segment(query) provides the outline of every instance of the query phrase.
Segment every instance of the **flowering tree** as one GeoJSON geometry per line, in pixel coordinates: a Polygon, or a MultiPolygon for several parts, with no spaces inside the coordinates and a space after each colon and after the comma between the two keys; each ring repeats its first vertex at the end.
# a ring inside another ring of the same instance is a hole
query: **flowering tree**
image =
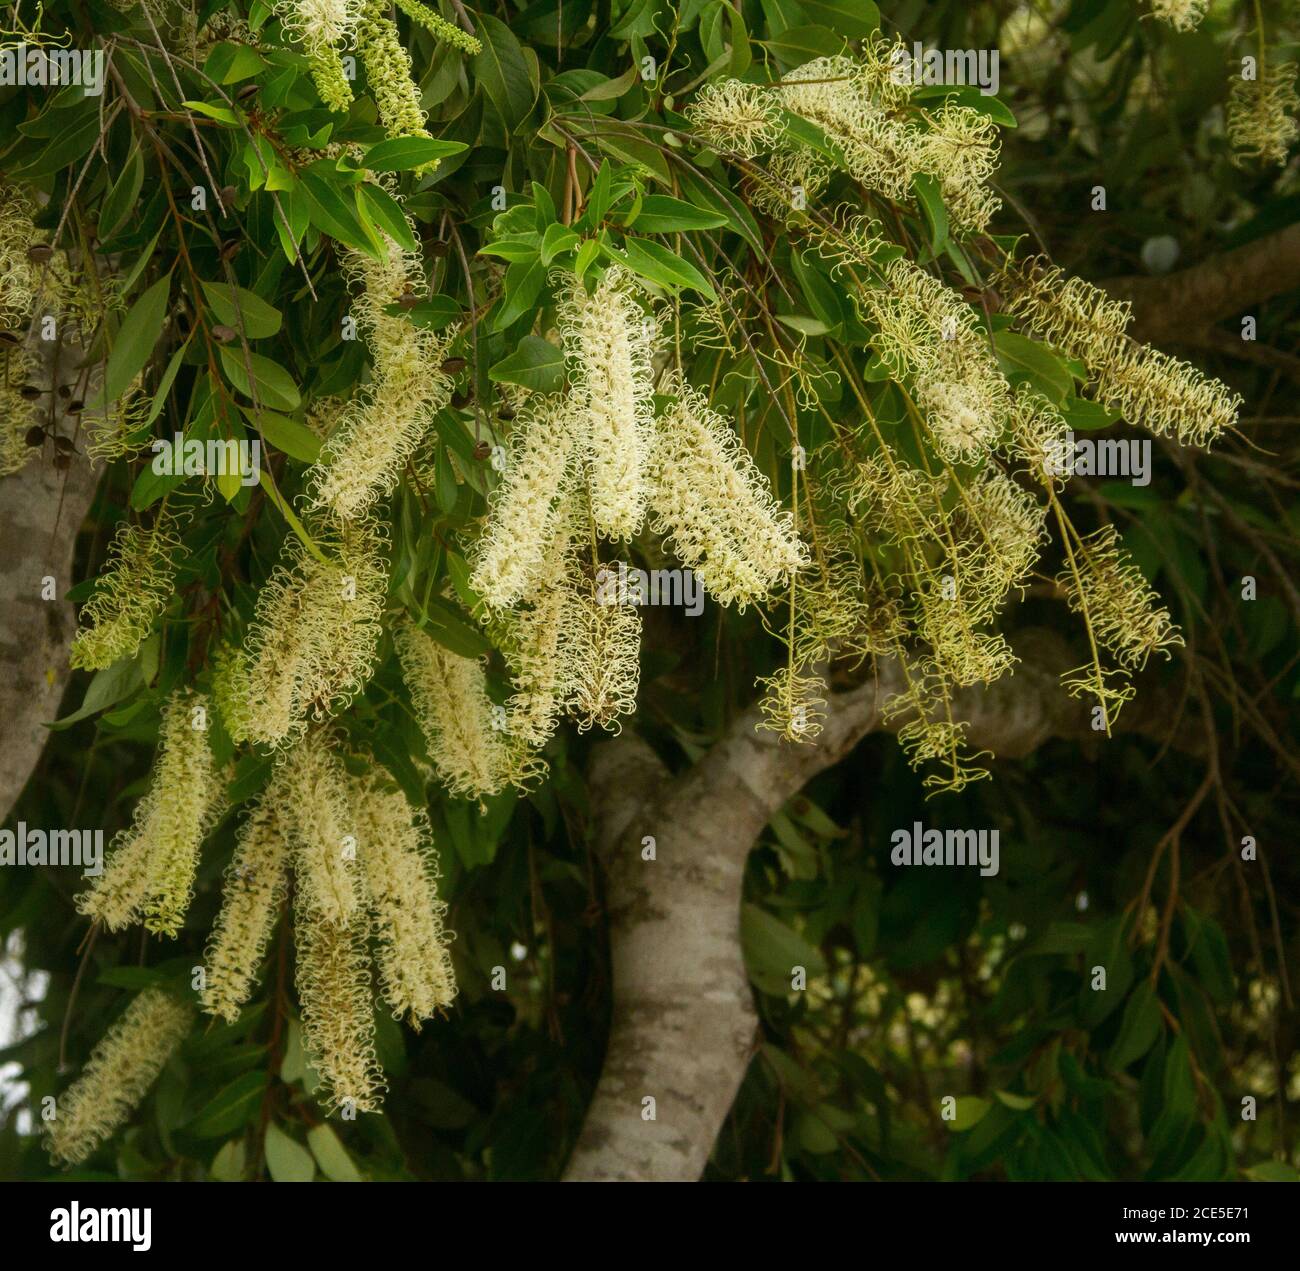
{"type": "MultiPolygon", "coordinates": [[[[7,1140],[30,1173],[48,1169],[21,1111],[58,1167],[194,1178],[422,1176],[685,1178],[781,1169],[791,1174],[1219,1177],[1290,1170],[1278,1005],[1289,1000],[1285,921],[1269,871],[1263,810],[1240,791],[1237,753],[1265,782],[1295,766],[1272,705],[1297,683],[1284,647],[1300,608],[1270,516],[1291,517],[1290,494],[1251,453],[1241,394],[1204,365],[1268,399],[1296,361],[1260,342],[1254,312],[1300,279],[1300,243],[1284,209],[1297,102],[1281,29],[1204,16],[1205,4],[986,6],[925,31],[845,0],[497,4],[297,0],[201,6],[146,0],[141,5],[10,7],[0,210],[0,297],[5,363],[0,514],[14,531],[5,634],[17,686],[3,762],[6,808],[27,784],[51,720],[54,741],[20,805],[25,825],[108,827],[106,857],[75,888],[4,870],[0,898],[26,967],[51,971],[40,1029],[14,1049],[30,1091],[7,1140]],[[1153,112],[1131,95],[1255,38],[1230,84],[1165,103],[1174,132],[1226,100],[1226,118],[1196,134],[1216,176],[1186,183],[1204,262],[1174,272],[1175,237],[1130,229],[1108,257],[1082,223],[1151,223],[1126,177],[1094,180],[1067,214],[1033,193],[1033,172],[1071,149],[1102,167],[1101,114],[1067,90],[1100,79],[1128,146],[1147,144],[1153,112]],[[1059,764],[1128,774],[1157,753],[1186,755],[1197,778],[1129,806],[1168,814],[1085,882],[1086,852],[1045,848],[1019,772],[1042,784],[1046,820],[1078,808],[1059,764]],[[858,742],[873,731],[896,735],[867,789],[858,742]],[[1106,288],[1055,262],[1089,254],[1124,275],[1106,288]],[[997,43],[1022,78],[976,81],[997,43]],[[1205,886],[1223,875],[1240,891],[1230,922],[1205,886]],[[1205,856],[1193,883],[1182,844],[1193,833],[1205,856]],[[564,1135],[537,1138],[553,1100],[564,1135]]],[[[31,852],[20,830],[11,861],[45,865],[56,839],[31,852]]]]}

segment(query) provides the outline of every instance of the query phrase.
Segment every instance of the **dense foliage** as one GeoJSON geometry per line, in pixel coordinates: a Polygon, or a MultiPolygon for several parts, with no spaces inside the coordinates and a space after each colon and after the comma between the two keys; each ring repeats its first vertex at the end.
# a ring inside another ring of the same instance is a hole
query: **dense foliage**
{"type": "Polygon", "coordinates": [[[0,869],[0,922],[35,996],[32,1034],[5,1053],[26,1085],[0,1132],[0,1172],[48,1177],[40,1114],[124,1011],[135,1012],[111,1038],[106,1082],[152,1048],[123,1129],[62,1146],[83,1178],[548,1178],[563,1169],[601,1061],[609,1002],[601,881],[587,847],[589,749],[621,726],[641,731],[675,768],[690,764],[755,698],[790,747],[813,745],[836,690],[901,667],[888,724],[786,806],[750,857],[741,927],[764,1033],[708,1175],[719,1178],[1294,1178],[1296,866],[1284,856],[1295,800],[1296,479],[1284,394],[1294,386],[1295,297],[1258,305],[1249,348],[1231,323],[1178,361],[1125,334],[1127,310],[1076,280],[1147,275],[1260,239],[1297,219],[1285,17],[1269,8],[1120,1],[876,5],[862,0],[540,0],[533,4],[145,4],[13,6],[11,39],[107,50],[103,92],[0,87],[0,308],[7,328],[4,469],[94,459],[104,466],[72,598],[82,605],[69,700],[15,819],[121,833],[104,879],[85,891],[69,871],[0,869]],[[1056,735],[1028,754],[997,757],[967,742],[961,711],[983,684],[1014,694],[1049,651],[1056,735]],[[915,823],[998,829],[1001,871],[895,868],[890,835],[915,823]],[[698,618],[672,607],[600,606],[593,588],[620,559],[646,570],[691,567],[709,599],[698,618]],[[1050,463],[1065,433],[1154,443],[1149,482],[1066,476],[1050,463]],[[1002,52],[1000,91],[900,78],[895,42],[1002,52]],[[151,443],[260,442],[260,474],[159,473],[151,443]],[[30,392],[43,313],[72,351],[48,398],[30,392]],[[1229,82],[1246,52],[1264,57],[1258,93],[1229,82]],[[365,828],[354,860],[310,852],[365,828]]]}

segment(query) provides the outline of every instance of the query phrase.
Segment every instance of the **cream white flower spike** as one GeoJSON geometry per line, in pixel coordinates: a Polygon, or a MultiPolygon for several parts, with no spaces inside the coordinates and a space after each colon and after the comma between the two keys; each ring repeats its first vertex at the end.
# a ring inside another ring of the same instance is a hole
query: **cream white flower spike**
{"type": "Polygon", "coordinates": [[[158,988],[149,988],[142,991],[94,1049],[80,1077],[56,1100],[55,1119],[45,1123],[48,1153],[56,1164],[79,1164],[123,1124],[148,1091],[190,1028],[195,1014],[190,1006],[158,988]]]}
{"type": "Polygon", "coordinates": [[[131,826],[114,837],[103,872],[78,899],[77,910],[115,931],[142,920],[149,931],[175,937],[182,923],[191,899],[201,844],[225,807],[226,777],[218,768],[209,746],[206,724],[210,706],[204,695],[181,689],[169,699],[163,711],[158,752],[148,791],[136,806],[131,826]]]}
{"type": "Polygon", "coordinates": [[[646,511],[648,461],[653,433],[651,359],[656,338],[656,323],[636,297],[637,288],[630,274],[619,266],[609,268],[591,294],[574,278],[559,298],[559,315],[565,352],[569,362],[572,395],[590,483],[591,510],[597,533],[615,540],[630,539],[640,530],[646,511]]]}
{"type": "Polygon", "coordinates": [[[808,559],[794,530],[791,515],[781,510],[750,454],[728,422],[709,407],[702,393],[675,378],[666,388],[676,396],[657,423],[657,437],[653,460],[653,529],[667,537],[674,551],[718,602],[743,607],[765,599],[808,559]]]}

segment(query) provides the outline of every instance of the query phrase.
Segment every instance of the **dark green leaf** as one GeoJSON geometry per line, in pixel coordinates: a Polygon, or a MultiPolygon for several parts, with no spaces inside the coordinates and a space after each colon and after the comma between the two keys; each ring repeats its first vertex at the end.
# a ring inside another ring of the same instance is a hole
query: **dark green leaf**
{"type": "Polygon", "coordinates": [[[635,218],[627,223],[639,233],[666,233],[706,229],[720,227],[728,223],[728,218],[724,213],[698,208],[691,204],[665,195],[650,194],[645,197],[635,218]]]}
{"type": "Polygon", "coordinates": [[[374,172],[392,172],[410,170],[428,165],[439,159],[458,154],[468,148],[464,142],[410,136],[387,139],[372,146],[366,151],[362,164],[367,169],[374,172]]]}
{"type": "Polygon", "coordinates": [[[530,112],[540,89],[518,40],[506,25],[490,14],[478,14],[477,31],[483,48],[470,61],[475,80],[482,86],[500,114],[508,132],[513,132],[530,112]]]}
{"type": "Polygon", "coordinates": [[[170,284],[169,274],[151,286],[136,300],[119,329],[106,365],[103,390],[93,399],[100,404],[117,401],[143,369],[160,337],[167,316],[170,284]]]}
{"type": "Polygon", "coordinates": [[[604,250],[614,259],[619,260],[639,275],[672,291],[682,287],[688,287],[699,291],[711,299],[716,298],[713,289],[697,268],[662,244],[649,240],[629,238],[625,242],[623,251],[605,245],[604,250]]]}
{"type": "Polygon", "coordinates": [[[561,351],[548,341],[540,337],[527,334],[514,352],[491,367],[488,376],[494,381],[518,384],[537,392],[557,392],[562,388],[564,379],[564,357],[561,351]]]}
{"type": "Polygon", "coordinates": [[[244,334],[249,341],[273,336],[280,330],[282,319],[281,312],[250,291],[243,288],[232,289],[228,284],[204,281],[201,286],[218,322],[244,334]]]}

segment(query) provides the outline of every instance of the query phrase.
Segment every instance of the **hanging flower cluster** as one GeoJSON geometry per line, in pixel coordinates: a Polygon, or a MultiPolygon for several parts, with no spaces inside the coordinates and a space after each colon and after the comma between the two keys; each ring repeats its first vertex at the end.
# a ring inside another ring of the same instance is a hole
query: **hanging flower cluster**
{"type": "Polygon", "coordinates": [[[54,1119],[44,1122],[47,1148],[54,1163],[72,1165],[81,1163],[125,1122],[189,1032],[194,1019],[194,1010],[180,999],[155,987],[143,990],[94,1049],[80,1076],[56,1102],[54,1119]]]}
{"type": "Polygon", "coordinates": [[[113,931],[143,921],[148,931],[175,937],[190,903],[201,844],[225,809],[227,775],[220,770],[208,745],[209,703],[202,694],[182,689],[169,698],[163,710],[158,754],[148,791],[136,808],[131,826],[117,835],[110,847],[104,869],[78,901],[78,910],[113,931]]]}
{"type": "Polygon", "coordinates": [[[949,101],[935,112],[911,102],[912,80],[905,72],[908,53],[903,43],[878,36],[865,44],[860,57],[822,57],[798,67],[776,84],[755,84],[727,78],[705,86],[686,112],[693,126],[712,146],[749,160],[771,151],[766,204],[791,203],[796,187],[803,201],[812,200],[825,186],[833,167],[830,159],[810,146],[806,137],[787,126],[785,111],[816,126],[833,146],[841,168],[870,190],[898,203],[911,199],[917,176],[930,176],[938,182],[952,225],[967,231],[982,231],[1001,204],[988,186],[998,162],[997,127],[987,115],[949,101]]]}
{"type": "Polygon", "coordinates": [[[325,508],[341,519],[356,518],[392,492],[402,470],[430,428],[434,415],[449,401],[452,381],[440,370],[447,348],[458,332],[454,328],[440,335],[415,325],[402,314],[392,316],[385,311],[405,297],[421,298],[426,287],[418,258],[404,252],[390,238],[385,257],[380,262],[360,253],[350,253],[345,268],[359,289],[357,324],[372,353],[372,383],[346,405],[310,477],[314,508],[325,508]]]}
{"type": "Polygon", "coordinates": [[[163,509],[148,528],[123,522],[111,544],[106,563],[80,613],[81,626],[70,650],[70,666],[83,669],[102,669],[135,654],[172,598],[174,558],[180,548],[175,515],[163,509]]]}
{"type": "Polygon", "coordinates": [[[486,524],[475,546],[470,584],[485,604],[484,619],[506,627],[503,643],[515,691],[498,716],[506,733],[487,748],[484,729],[476,729],[472,748],[459,738],[454,719],[484,716],[483,687],[445,651],[429,648],[419,667],[409,637],[403,661],[439,770],[452,774],[452,789],[485,792],[520,773],[518,753],[485,764],[482,755],[510,755],[510,738],[539,747],[566,713],[581,731],[597,726],[612,730],[634,709],[639,679],[640,615],[607,585],[612,567],[600,559],[599,541],[632,539],[648,521],[718,602],[743,608],[768,599],[808,561],[789,514],[781,510],[747,450],[724,418],[709,408],[703,395],[674,373],[661,386],[669,404],[655,417],[653,367],[658,349],[658,325],[626,269],[609,267],[590,292],[577,280],[565,281],[559,304],[560,333],[569,368],[569,392],[532,398],[516,422],[503,478],[493,495],[486,524]],[[482,703],[477,711],[453,707],[473,700],[482,703]]]}
{"type": "MultiPolygon", "coordinates": [[[[385,1082],[375,1054],[371,942],[375,947],[381,995],[397,1018],[405,1017],[414,1027],[448,1007],[456,991],[441,921],[445,908],[436,893],[431,837],[424,811],[412,808],[375,767],[365,777],[351,777],[333,750],[327,734],[317,732],[305,738],[282,758],[264,801],[284,810],[287,845],[279,850],[292,866],[294,885],[294,931],[305,1050],[321,1079],[324,1106],[369,1111],[378,1108],[385,1082]]],[[[250,960],[227,941],[228,963],[237,975],[250,960]]],[[[226,906],[238,906],[243,897],[237,880],[228,880],[226,906]]],[[[228,992],[225,1001],[205,1002],[205,1009],[230,1008],[236,995],[228,992]]],[[[265,944],[264,929],[258,928],[257,942],[265,944]]]]}
{"type": "MultiPolygon", "coordinates": [[[[1082,537],[1066,521],[1057,495],[1069,474],[1055,462],[1069,429],[1051,402],[1008,381],[998,354],[999,324],[885,239],[872,216],[807,208],[839,171],[883,203],[904,203],[935,186],[955,231],[980,236],[996,211],[997,128],[983,112],[914,96],[901,43],[875,38],[855,57],[820,57],[772,84],[725,79],[706,85],[685,113],[704,141],[737,161],[756,205],[803,234],[798,247],[831,261],[905,410],[903,436],[882,428],[865,396],[854,426],[825,414],[832,439],[805,465],[798,414],[821,406],[821,385],[838,378],[797,342],[758,354],[734,311],[752,287],[739,264],[695,316],[718,346],[774,368],[790,402],[792,473],[788,502],[774,491],[734,425],[684,373],[644,287],[624,266],[559,279],[555,318],[567,372],[564,392],[522,394],[499,480],[472,546],[466,593],[508,668],[508,688],[406,615],[391,622],[385,503],[439,435],[433,421],[453,398],[452,329],[437,335],[400,311],[428,294],[422,259],[385,236],[380,259],[350,251],[343,264],[370,359],[368,382],[349,398],[316,400],[307,421],[322,445],[279,559],[258,594],[247,634],[225,630],[211,664],[211,696],[185,688],[166,699],[151,784],[77,908],[110,932],[134,925],[174,938],[186,920],[204,840],[226,811],[230,775],[207,730],[214,709],[230,742],[255,747],[271,773],[240,823],[198,989],[204,1012],[233,1023],[250,1000],[273,941],[292,929],[304,1042],[327,1108],[376,1109],[386,1084],[375,1049],[375,997],[415,1029],[447,1008],[456,994],[429,822],[374,759],[352,752],[334,719],[365,690],[390,640],[433,775],[451,796],[479,801],[533,784],[546,769],[540,753],[562,722],[614,731],[637,707],[642,629],[639,610],[610,587],[611,548],[655,534],[719,604],[784,615],[785,661],[760,681],[762,727],[803,743],[818,736],[827,703],[827,664],[840,657],[895,657],[904,683],[881,708],[913,762],[943,765],[925,784],[951,790],[987,774],[967,745],[954,694],[1010,673],[1017,657],[996,624],[1006,605],[1028,585],[1055,515],[1066,559],[1054,582],[1101,652],[1065,680],[1112,713],[1133,693],[1127,678],[1181,638],[1111,526],[1082,537]]],[[[994,281],[1011,321],[1085,366],[1096,400],[1159,434],[1204,446],[1233,424],[1240,399],[1192,367],[1129,338],[1129,307],[1043,261],[1008,262],[994,281]]],[[[419,84],[387,3],[376,0],[278,0],[282,28],[303,46],[322,101],[339,113],[353,102],[343,57],[355,48],[388,137],[429,137],[419,84]]],[[[129,1112],[189,1029],[191,1011],[167,993],[147,990],[100,1044],[49,1131],[55,1160],[81,1161],[129,1112]]],[[[120,526],[72,647],[72,666],[99,670],[136,655],[171,602],[181,511],[165,500],[151,523],[120,526]]],[[[1294,139],[1294,81],[1272,66],[1253,90],[1234,93],[1227,130],[1237,152],[1275,160],[1294,139]]],[[[34,305],[32,206],[0,184],[0,324],[17,324],[34,305]]],[[[140,379],[100,417],[88,418],[90,453],[108,459],[140,449],[144,396],[140,379]]],[[[417,0],[396,5],[447,47],[476,56],[479,42],[417,0]]],[[[1152,12],[1184,30],[1200,19],[1203,3],[1154,0],[1152,12]]],[[[22,351],[5,344],[4,395],[23,376],[22,351]]],[[[0,473],[17,453],[7,395],[0,473]]]]}
{"type": "Polygon", "coordinates": [[[1067,278],[1061,270],[1040,257],[1008,265],[1001,278],[1007,311],[1037,336],[1083,362],[1093,377],[1097,399],[1132,422],[1160,436],[1176,436],[1182,444],[1207,447],[1235,422],[1242,398],[1190,364],[1134,340],[1125,334],[1132,317],[1129,302],[1113,300],[1101,289],[1078,278],[1067,278]]]}
{"type": "MultiPolygon", "coordinates": [[[[802,236],[803,248],[833,262],[871,336],[881,365],[903,390],[907,411],[937,457],[938,467],[917,468],[869,417],[858,431],[836,427],[836,440],[819,455],[820,491],[809,472],[795,510],[808,519],[813,558],[791,589],[787,662],[764,681],[764,723],[794,741],[817,736],[825,684],[819,669],[829,655],[893,653],[903,664],[905,688],[885,704],[885,715],[914,763],[940,760],[944,769],[926,778],[934,788],[955,789],[988,773],[967,750],[954,691],[995,680],[1015,666],[1014,652],[992,625],[1012,592],[1022,587],[1039,554],[1049,515],[1061,522],[1068,565],[1058,585],[1092,634],[1093,662],[1063,677],[1068,692],[1095,696],[1109,720],[1133,691],[1126,679],[1150,654],[1180,641],[1175,628],[1113,534],[1080,539],[1055,499],[1068,470],[1060,465],[1068,429],[1058,411],[1034,393],[1013,391],[997,356],[997,335],[965,299],[891,247],[872,218],[844,208],[825,213],[786,200],[771,167],[750,162],[744,171],[770,211],[802,236]],[[1041,487],[1046,503],[1021,487],[1008,470],[1018,465],[1041,487]],[[883,563],[864,550],[867,531],[892,545],[883,563]],[[857,561],[873,571],[864,591],[857,561]]],[[[1128,336],[1130,306],[1040,260],[1007,263],[995,283],[1007,312],[1027,331],[1085,365],[1098,401],[1156,433],[1205,446],[1234,423],[1241,399],[1221,382],[1128,336]]],[[[854,71],[858,88],[846,98],[844,73],[798,89],[798,112],[841,140],[870,131],[891,137],[889,111],[907,92],[883,81],[886,59],[879,50],[854,71]]],[[[693,118],[713,144],[724,145],[726,126],[717,95],[706,89],[693,118]]],[[[752,140],[768,89],[729,90],[751,106],[752,140]]],[[[852,174],[871,189],[887,185],[865,169],[866,157],[852,174]]]]}
{"type": "Polygon", "coordinates": [[[1285,165],[1290,148],[1300,136],[1300,97],[1296,88],[1297,72],[1295,64],[1271,61],[1258,66],[1255,78],[1234,77],[1231,82],[1225,120],[1228,139],[1232,147],[1234,162],[1243,167],[1253,162],[1276,166],[1285,165]]]}
{"type": "MultiPolygon", "coordinates": [[[[276,8],[285,32],[304,45],[314,83],[323,102],[333,111],[346,112],[354,99],[343,55],[354,47],[360,52],[371,91],[390,137],[407,136],[429,137],[418,86],[414,80],[412,63],[390,15],[390,5],[382,0],[278,0],[276,8]]],[[[398,0],[398,7],[445,44],[471,56],[482,51],[480,42],[417,0],[398,0]]],[[[423,170],[436,168],[435,161],[423,170]]]]}
{"type": "MultiPolygon", "coordinates": [[[[370,90],[378,109],[380,118],[390,137],[410,136],[429,137],[419,87],[414,78],[411,58],[389,13],[390,5],[384,0],[360,0],[356,26],[356,38],[370,90]]],[[[481,51],[480,42],[444,20],[417,0],[399,0],[399,7],[417,22],[427,27],[436,37],[466,53],[475,54],[481,51]]],[[[419,170],[428,171],[437,166],[435,161],[419,170]]]]}
{"type": "Polygon", "coordinates": [[[1209,4],[1209,0],[1151,0],[1151,15],[1168,24],[1178,31],[1183,32],[1194,30],[1201,23],[1209,4]]]}
{"type": "MultiPolygon", "coordinates": [[[[295,943],[305,1047],[321,1079],[326,1105],[376,1109],[384,1083],[374,1052],[372,945],[380,995],[395,1015],[417,1027],[449,1006],[455,991],[427,815],[411,806],[376,764],[360,777],[347,772],[330,734],[317,729],[279,756],[265,790],[249,807],[225,881],[223,903],[209,939],[199,994],[204,1011],[233,1023],[250,995],[292,882],[295,943]]],[[[104,872],[79,901],[79,909],[114,931],[141,920],[149,931],[174,937],[187,916],[201,844],[225,806],[226,775],[216,770],[203,727],[205,704],[200,695],[180,692],[167,705],[153,781],[129,828],[113,842],[104,872]]],[[[67,1128],[59,1134],[87,1140],[86,1130],[67,1128]]],[[[51,1150],[66,1160],[73,1149],[52,1144],[51,1150]]],[[[128,1081],[131,1099],[144,1092],[128,1081]]]]}

